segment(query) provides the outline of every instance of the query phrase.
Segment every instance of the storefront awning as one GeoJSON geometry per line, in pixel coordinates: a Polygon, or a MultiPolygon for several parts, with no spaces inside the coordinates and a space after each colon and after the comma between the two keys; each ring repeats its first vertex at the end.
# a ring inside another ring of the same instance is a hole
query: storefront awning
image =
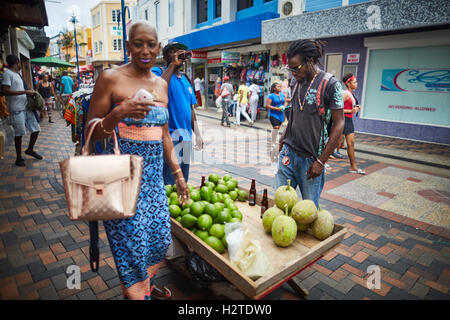
{"type": "Polygon", "coordinates": [[[48,26],[48,19],[44,0],[23,0],[19,1],[15,0],[2,0],[0,6],[0,26],[32,26],[41,27],[48,26]]]}
{"type": "Polygon", "coordinates": [[[220,25],[184,35],[169,40],[169,43],[174,42],[179,42],[185,44],[191,50],[206,48],[242,41],[253,39],[261,37],[261,22],[265,20],[274,19],[280,16],[276,13],[268,12],[266,13],[220,25]]]}

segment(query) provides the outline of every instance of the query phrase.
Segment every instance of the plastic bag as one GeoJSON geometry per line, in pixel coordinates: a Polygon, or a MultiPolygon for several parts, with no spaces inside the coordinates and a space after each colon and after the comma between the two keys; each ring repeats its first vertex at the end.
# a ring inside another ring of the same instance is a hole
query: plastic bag
{"type": "Polygon", "coordinates": [[[215,102],[218,109],[218,113],[219,111],[219,109],[221,113],[222,109],[222,98],[220,95],[216,100],[215,102]]]}
{"type": "Polygon", "coordinates": [[[229,254],[230,260],[232,260],[235,254],[238,250],[241,244],[244,235],[244,231],[241,222],[234,222],[230,223],[225,223],[225,235],[226,239],[227,247],[229,254]]]}
{"type": "Polygon", "coordinates": [[[225,280],[223,276],[213,267],[209,264],[197,254],[194,252],[192,252],[187,254],[185,258],[186,264],[189,270],[193,276],[196,282],[200,287],[207,288],[211,281],[221,281],[225,280]]]}
{"type": "Polygon", "coordinates": [[[255,280],[271,272],[273,268],[265,254],[262,249],[259,241],[254,239],[254,238],[249,231],[245,231],[244,235],[242,239],[240,247],[231,260],[231,263],[237,267],[249,277],[254,280],[255,280]]]}

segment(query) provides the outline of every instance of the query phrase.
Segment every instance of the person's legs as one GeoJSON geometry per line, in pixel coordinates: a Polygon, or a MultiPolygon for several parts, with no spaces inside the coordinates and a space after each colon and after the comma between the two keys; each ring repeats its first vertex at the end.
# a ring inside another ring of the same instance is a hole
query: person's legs
{"type": "Polygon", "coordinates": [[[53,101],[52,98],[48,98],[46,102],[47,106],[47,111],[49,123],[53,123],[52,118],[53,101]]]}
{"type": "Polygon", "coordinates": [[[355,158],[354,145],[354,133],[352,133],[345,136],[345,137],[347,145],[347,152],[350,162],[350,166],[351,170],[356,171],[357,171],[357,167],[355,158]]]}
{"type": "Polygon", "coordinates": [[[250,101],[250,105],[251,119],[253,123],[256,119],[257,111],[258,98],[251,98],[250,101]]]}
{"type": "Polygon", "coordinates": [[[313,201],[318,209],[320,197],[325,181],[325,171],[324,169],[321,175],[313,179],[307,179],[307,172],[314,161],[314,158],[304,158],[297,155],[295,160],[295,164],[296,180],[298,181],[303,200],[308,199],[313,201]]]}
{"type": "Polygon", "coordinates": [[[239,125],[240,125],[241,108],[241,106],[238,102],[236,105],[236,124],[239,125]]]}
{"type": "Polygon", "coordinates": [[[291,187],[296,188],[298,184],[296,177],[295,169],[294,164],[294,160],[295,154],[291,151],[287,145],[284,145],[279,155],[278,162],[278,170],[276,174],[276,189],[282,186],[287,185],[287,180],[291,180],[291,187]]]}
{"type": "Polygon", "coordinates": [[[247,105],[246,104],[242,104],[241,107],[241,111],[246,120],[250,123],[252,123],[253,122],[249,116],[246,111],[247,107],[247,105]]]}
{"type": "Polygon", "coordinates": [[[223,99],[222,104],[222,119],[221,124],[223,125],[225,119],[227,126],[230,126],[230,122],[227,113],[228,107],[230,102],[229,99],[223,99]]]}
{"type": "Polygon", "coordinates": [[[271,147],[271,161],[272,163],[276,161],[278,154],[279,147],[278,146],[278,132],[280,127],[278,126],[274,126],[272,130],[271,147]]]}

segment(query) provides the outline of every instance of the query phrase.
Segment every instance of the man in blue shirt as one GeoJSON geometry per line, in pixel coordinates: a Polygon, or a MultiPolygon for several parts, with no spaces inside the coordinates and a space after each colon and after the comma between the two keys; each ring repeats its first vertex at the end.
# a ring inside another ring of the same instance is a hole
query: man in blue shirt
{"type": "MultiPolygon", "coordinates": [[[[169,117],[169,131],[172,137],[179,164],[186,182],[188,181],[190,160],[192,149],[192,131],[193,129],[196,137],[196,148],[199,149],[203,148],[203,141],[199,131],[195,114],[194,107],[197,103],[194,90],[187,76],[180,71],[181,64],[186,61],[187,47],[183,44],[174,42],[169,44],[163,48],[163,56],[166,63],[166,68],[156,67],[152,69],[153,73],[165,79],[168,84],[168,95],[169,101],[168,105],[169,117]]],[[[166,185],[175,183],[174,177],[168,164],[165,161],[163,170],[164,182],[166,185]]]]}
{"type": "Polygon", "coordinates": [[[64,70],[63,75],[61,78],[61,82],[63,86],[63,94],[72,94],[73,79],[67,75],[67,71],[65,71],[64,70]]]}

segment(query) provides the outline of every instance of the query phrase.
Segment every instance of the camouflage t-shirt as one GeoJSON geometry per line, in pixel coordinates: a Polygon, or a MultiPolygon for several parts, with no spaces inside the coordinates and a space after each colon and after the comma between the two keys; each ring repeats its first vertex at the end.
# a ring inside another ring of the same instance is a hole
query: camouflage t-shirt
{"type": "MultiPolygon", "coordinates": [[[[327,73],[321,70],[314,80],[308,92],[306,92],[309,86],[309,81],[299,82],[296,90],[295,90],[296,80],[291,83],[292,96],[290,116],[284,141],[294,152],[303,157],[308,158],[316,158],[321,154],[323,145],[320,140],[325,139],[326,129],[322,130],[326,125],[327,121],[322,122],[317,105],[317,99],[319,87],[322,80],[327,73]],[[299,109],[304,100],[303,111],[299,109]]],[[[331,109],[344,109],[343,98],[343,92],[341,83],[335,77],[331,77],[326,85],[321,104],[325,107],[325,115],[328,121],[331,115],[331,109]]]]}

